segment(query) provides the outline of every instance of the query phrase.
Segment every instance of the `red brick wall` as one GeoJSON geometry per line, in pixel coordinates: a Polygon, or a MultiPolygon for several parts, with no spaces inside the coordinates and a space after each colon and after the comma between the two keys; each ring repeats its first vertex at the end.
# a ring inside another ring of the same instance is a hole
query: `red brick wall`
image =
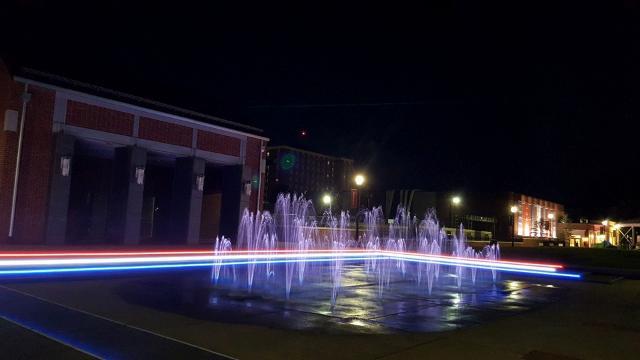
{"type": "Polygon", "coordinates": [[[180,146],[191,147],[192,143],[193,130],[189,127],[179,125],[165,122],[154,119],[142,117],[140,118],[138,138],[156,141],[180,146]]]}
{"type": "MultiPolygon", "coordinates": [[[[261,140],[249,137],[247,138],[246,153],[245,163],[251,170],[251,180],[253,181],[254,178],[260,179],[261,176],[260,171],[261,149],[261,140]]],[[[258,190],[255,186],[252,190],[250,198],[250,205],[249,207],[250,211],[256,211],[257,208],[261,207],[262,201],[262,194],[258,194],[258,190]],[[260,199],[260,206],[256,206],[258,202],[258,199],[260,199]]]]}
{"type": "Polygon", "coordinates": [[[53,112],[56,92],[30,85],[29,90],[31,98],[27,106],[23,140],[22,156],[21,160],[16,211],[15,234],[16,241],[22,243],[39,243],[44,241],[48,203],[49,185],[51,173],[53,146],[53,136],[52,132],[53,112]]]}
{"type": "Polygon", "coordinates": [[[223,135],[201,130],[198,130],[197,143],[197,149],[233,156],[240,156],[240,149],[241,143],[240,139],[223,135]]]}
{"type": "MultiPolygon", "coordinates": [[[[0,129],[0,243],[6,242],[8,233],[13,185],[17,143],[17,132],[6,132],[0,129]]],[[[4,114],[7,109],[21,111],[21,96],[24,86],[13,81],[10,76],[6,68],[0,62],[0,116],[3,118],[1,122],[4,126],[4,114]]]]}
{"type": "Polygon", "coordinates": [[[67,112],[66,123],[70,125],[118,134],[131,136],[133,134],[134,120],[134,115],[97,106],[69,100],[67,106],[67,112]]]}

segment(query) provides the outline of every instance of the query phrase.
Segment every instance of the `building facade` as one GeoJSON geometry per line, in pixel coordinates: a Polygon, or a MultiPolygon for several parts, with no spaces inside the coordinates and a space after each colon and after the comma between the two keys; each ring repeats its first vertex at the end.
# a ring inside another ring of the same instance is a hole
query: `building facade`
{"type": "Polygon", "coordinates": [[[385,216],[389,219],[393,217],[398,206],[409,209],[413,215],[422,218],[429,211],[434,210],[441,224],[450,235],[457,231],[460,225],[464,226],[466,236],[469,240],[488,241],[494,240],[503,241],[514,241],[520,244],[525,244],[529,245],[541,241],[545,243],[555,242],[558,236],[557,227],[558,220],[564,216],[564,208],[561,204],[521,194],[510,192],[432,192],[415,189],[393,190],[377,194],[374,202],[383,206],[385,216]]]}
{"type": "Polygon", "coordinates": [[[353,171],[353,160],[344,158],[330,156],[287,146],[274,146],[267,148],[266,173],[266,188],[265,203],[267,207],[272,208],[279,193],[289,193],[304,194],[307,198],[312,199],[317,206],[322,205],[321,198],[324,194],[331,194],[335,207],[346,209],[348,204],[350,191],[352,187],[351,182],[353,171]]]}
{"type": "Polygon", "coordinates": [[[578,223],[558,223],[558,237],[564,241],[568,246],[573,247],[593,248],[594,247],[606,247],[613,246],[618,247],[622,245],[620,239],[622,237],[621,224],[613,221],[607,220],[599,222],[584,219],[578,223]]]}
{"type": "Polygon", "coordinates": [[[192,244],[209,241],[219,235],[232,236],[236,230],[240,211],[246,207],[254,211],[262,206],[265,147],[268,139],[260,135],[260,130],[225,120],[124,94],[33,70],[20,69],[12,73],[0,62],[0,113],[3,118],[3,127],[0,136],[0,243],[61,245],[66,244],[106,244],[177,243],[192,244]]]}
{"type": "Polygon", "coordinates": [[[558,239],[558,234],[557,229],[558,219],[564,216],[564,207],[557,203],[522,194],[511,193],[511,201],[516,210],[513,214],[513,235],[522,238],[541,238],[558,239]]]}

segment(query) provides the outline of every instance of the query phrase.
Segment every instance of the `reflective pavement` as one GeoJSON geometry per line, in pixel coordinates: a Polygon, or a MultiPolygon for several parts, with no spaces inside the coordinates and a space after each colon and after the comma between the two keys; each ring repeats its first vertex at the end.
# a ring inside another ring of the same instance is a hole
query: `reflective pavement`
{"type": "Polygon", "coordinates": [[[331,283],[327,269],[308,269],[301,286],[296,275],[289,299],[285,297],[284,280],[277,275],[261,281],[257,274],[251,293],[246,288],[246,272],[236,268],[235,281],[232,273],[213,285],[207,272],[192,271],[137,278],[123,284],[115,291],[127,302],[198,319],[239,324],[250,324],[285,329],[322,331],[328,333],[365,333],[428,332],[449,330],[482,323],[504,316],[525,311],[557,299],[563,292],[558,288],[537,278],[519,279],[500,275],[495,284],[489,274],[479,274],[475,285],[467,278],[459,289],[453,275],[442,275],[429,294],[426,284],[419,285],[407,275],[395,275],[380,296],[377,279],[367,274],[361,264],[345,265],[341,287],[335,307],[330,305],[331,283]]]}

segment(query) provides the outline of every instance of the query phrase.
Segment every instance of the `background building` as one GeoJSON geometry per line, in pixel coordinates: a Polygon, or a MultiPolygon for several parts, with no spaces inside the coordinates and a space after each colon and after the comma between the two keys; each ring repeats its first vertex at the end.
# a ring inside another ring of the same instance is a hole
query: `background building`
{"type": "MultiPolygon", "coordinates": [[[[564,241],[569,247],[582,247],[587,248],[594,247],[621,246],[621,240],[621,230],[622,224],[610,220],[598,221],[591,221],[583,219],[578,223],[558,223],[558,237],[564,241]]],[[[632,246],[634,245],[631,240],[628,245],[632,246]]],[[[632,226],[632,232],[635,232],[632,226]]]]}
{"type": "Polygon", "coordinates": [[[274,146],[267,148],[266,173],[266,187],[265,204],[266,208],[273,208],[278,193],[292,193],[303,194],[308,198],[313,200],[317,207],[322,206],[321,198],[323,194],[327,193],[331,194],[335,208],[348,209],[350,191],[352,187],[353,160],[344,158],[330,156],[287,146],[274,146]]]}
{"type": "Polygon", "coordinates": [[[247,206],[251,211],[262,207],[265,145],[268,139],[259,135],[260,130],[240,124],[32,70],[21,69],[12,74],[0,62],[0,113],[4,122],[0,138],[0,241],[22,244],[82,244],[195,243],[209,241],[219,234],[231,236],[236,232],[240,211],[247,206]]]}
{"type": "Polygon", "coordinates": [[[446,227],[446,231],[451,234],[462,224],[465,229],[465,234],[469,240],[491,241],[489,240],[509,241],[538,246],[540,242],[544,245],[555,244],[558,237],[557,226],[558,220],[564,216],[564,207],[560,204],[522,194],[510,192],[493,193],[479,192],[431,192],[414,189],[408,190],[393,190],[382,193],[376,193],[373,203],[382,204],[386,219],[392,219],[398,206],[402,206],[410,210],[413,215],[422,218],[430,209],[434,209],[441,225],[446,227]]]}

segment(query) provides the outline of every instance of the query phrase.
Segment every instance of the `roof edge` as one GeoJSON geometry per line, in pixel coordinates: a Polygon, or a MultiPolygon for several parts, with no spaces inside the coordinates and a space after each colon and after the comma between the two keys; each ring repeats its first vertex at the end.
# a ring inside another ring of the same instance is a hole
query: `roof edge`
{"type": "MultiPolygon", "coordinates": [[[[21,67],[12,74],[15,80],[24,80],[33,82],[38,84],[57,88],[68,91],[72,91],[125,104],[159,112],[169,115],[179,117],[204,124],[214,126],[218,125],[195,119],[190,119],[186,116],[191,116],[218,122],[220,127],[227,124],[231,127],[226,129],[241,132],[233,127],[249,131],[263,133],[263,129],[240,123],[210,115],[134,95],[118,91],[92,84],[86,83],[65,77],[26,67],[21,67]],[[128,103],[122,100],[130,100],[139,104],[128,103]],[[77,90],[66,86],[76,87],[80,89],[77,90]],[[150,106],[148,109],[144,105],[150,106]],[[98,93],[94,94],[91,90],[98,93]]],[[[265,140],[270,140],[267,138],[256,134],[244,133],[245,135],[252,136],[265,140]]]]}
{"type": "Polygon", "coordinates": [[[349,161],[354,162],[354,160],[349,158],[324,154],[317,152],[307,150],[294,147],[286,145],[276,145],[272,146],[268,146],[267,149],[286,149],[305,153],[322,156],[325,157],[334,159],[345,160],[349,161]]]}

